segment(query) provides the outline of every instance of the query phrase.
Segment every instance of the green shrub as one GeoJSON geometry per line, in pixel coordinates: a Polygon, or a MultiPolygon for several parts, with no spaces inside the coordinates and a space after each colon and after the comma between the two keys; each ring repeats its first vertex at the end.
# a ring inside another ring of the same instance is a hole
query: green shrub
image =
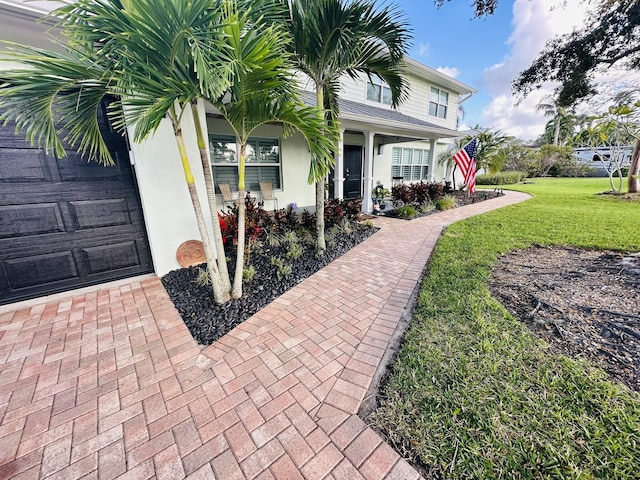
{"type": "Polygon", "coordinates": [[[304,228],[300,228],[296,233],[298,238],[300,242],[311,245],[315,244],[315,238],[313,234],[312,235],[312,230],[304,228]]]}
{"type": "Polygon", "coordinates": [[[410,205],[405,205],[396,209],[397,215],[402,218],[408,219],[413,218],[417,215],[418,212],[417,212],[416,208],[410,205]]]}
{"type": "Polygon", "coordinates": [[[256,271],[254,266],[250,266],[248,267],[243,269],[243,271],[242,275],[244,280],[251,281],[255,275],[256,271]]]}
{"type": "Polygon", "coordinates": [[[428,203],[421,204],[418,208],[418,209],[420,213],[425,214],[430,213],[436,209],[436,206],[434,202],[426,202],[428,203]]]}
{"type": "Polygon", "coordinates": [[[368,229],[370,229],[374,227],[374,226],[373,222],[370,221],[372,220],[366,220],[362,222],[361,221],[360,226],[368,229]]]}
{"type": "Polygon", "coordinates": [[[287,264],[284,260],[278,257],[271,257],[271,264],[275,266],[277,270],[276,275],[278,280],[283,280],[281,279],[291,274],[292,270],[291,265],[287,264]]]}
{"type": "Polygon", "coordinates": [[[199,286],[206,286],[210,285],[210,279],[207,268],[198,267],[197,270],[197,276],[195,280],[195,283],[199,286]]]}
{"type": "Polygon", "coordinates": [[[455,198],[449,195],[446,195],[436,201],[436,209],[442,211],[450,209],[455,207],[456,203],[455,198]]]}
{"type": "Polygon", "coordinates": [[[287,249],[286,258],[289,259],[296,259],[298,258],[302,255],[303,251],[302,247],[297,243],[290,243],[287,249]]]}
{"type": "Polygon", "coordinates": [[[381,200],[391,195],[390,191],[384,187],[381,183],[379,183],[373,188],[372,193],[372,199],[379,199],[381,200]]]}
{"type": "Polygon", "coordinates": [[[268,231],[265,236],[266,243],[270,246],[275,247],[277,247],[281,245],[286,242],[284,235],[277,232],[272,231],[268,231]]]}
{"type": "Polygon", "coordinates": [[[353,229],[353,224],[355,223],[345,218],[337,225],[337,228],[342,232],[346,234],[348,234],[352,233],[353,229]]]}
{"type": "Polygon", "coordinates": [[[526,176],[525,172],[513,171],[505,171],[494,174],[488,174],[478,175],[476,178],[476,184],[481,185],[501,185],[514,184],[518,183],[523,180],[526,176]]]}
{"type": "MultiPolygon", "coordinates": [[[[620,169],[623,177],[628,177],[629,171],[629,167],[621,167],[620,169]]],[[[614,175],[617,176],[618,174],[617,169],[615,172],[614,170],[614,175]]]]}

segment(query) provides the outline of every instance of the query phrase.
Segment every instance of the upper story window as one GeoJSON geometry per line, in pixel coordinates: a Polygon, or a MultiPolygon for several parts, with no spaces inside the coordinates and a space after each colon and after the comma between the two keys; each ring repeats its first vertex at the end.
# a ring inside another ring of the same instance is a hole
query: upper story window
{"type": "Polygon", "coordinates": [[[445,91],[435,87],[431,87],[429,107],[429,115],[432,116],[438,117],[443,119],[447,117],[447,113],[449,97],[449,93],[445,91]]]}
{"type": "Polygon", "coordinates": [[[367,100],[384,104],[385,105],[392,105],[392,97],[391,90],[383,80],[376,76],[372,75],[370,80],[367,81],[367,100]]]}
{"type": "MultiPolygon", "coordinates": [[[[281,188],[281,166],[280,147],[278,139],[264,138],[250,138],[247,145],[245,162],[245,185],[247,191],[259,191],[259,181],[271,181],[276,189],[281,188]]],[[[237,191],[238,179],[238,161],[236,157],[236,144],[234,136],[220,135],[209,135],[209,139],[214,178],[216,182],[230,182],[232,190],[237,191]]]]}

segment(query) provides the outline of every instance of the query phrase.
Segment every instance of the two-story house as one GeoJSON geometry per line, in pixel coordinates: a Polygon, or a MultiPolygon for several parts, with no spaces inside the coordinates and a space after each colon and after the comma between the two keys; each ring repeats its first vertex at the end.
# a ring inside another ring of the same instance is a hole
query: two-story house
{"type": "MultiPolygon", "coordinates": [[[[73,155],[58,159],[25,142],[22,137],[15,136],[11,126],[0,127],[0,304],[144,273],[154,272],[161,276],[178,267],[175,250],[185,241],[200,238],[170,122],[165,121],[152,138],[140,143],[127,142],[113,131],[107,139],[117,159],[116,167],[103,167],[73,155]]],[[[363,211],[371,212],[371,189],[379,181],[389,189],[394,181],[445,181],[444,169],[436,161],[438,150],[446,147],[447,140],[458,135],[455,131],[459,104],[475,92],[472,88],[415,61],[406,59],[406,72],[410,87],[409,99],[397,109],[391,109],[388,88],[376,79],[346,79],[342,82],[340,147],[335,169],[328,178],[330,196],[337,198],[363,198],[363,211]]],[[[259,181],[272,181],[280,207],[291,203],[311,209],[315,203],[315,187],[307,183],[310,160],[309,150],[301,134],[284,137],[281,125],[268,125],[258,129],[252,139],[246,169],[247,189],[257,195],[259,181]]],[[[36,22],[45,12],[48,2],[25,2],[21,0],[0,0],[0,39],[48,47],[44,34],[46,27],[36,22]]],[[[237,184],[237,162],[232,131],[212,106],[202,105],[200,112],[208,127],[212,171],[216,182],[228,181],[234,189],[237,184]]],[[[186,118],[184,132],[199,191],[204,199],[204,183],[191,118],[186,118]]],[[[302,91],[312,91],[314,87],[301,81],[302,91]]],[[[13,66],[0,64],[0,71],[13,66]]]]}
{"type": "MultiPolygon", "coordinates": [[[[355,81],[346,75],[341,83],[340,118],[340,143],[335,168],[327,178],[329,198],[364,198],[363,211],[371,212],[371,190],[379,182],[390,188],[393,182],[446,181],[445,168],[436,162],[437,154],[447,145],[446,140],[460,135],[456,130],[460,104],[475,92],[473,88],[416,61],[406,58],[406,75],[409,85],[409,99],[396,109],[392,109],[390,90],[380,79],[363,76],[355,81]]],[[[266,180],[274,183],[280,204],[294,203],[299,207],[313,208],[315,202],[314,191],[304,180],[308,170],[308,159],[300,138],[283,139],[281,129],[269,127],[258,131],[254,139],[250,160],[247,166],[247,190],[258,191],[258,182],[266,180]]],[[[207,114],[214,176],[219,181],[229,182],[237,190],[237,176],[232,133],[225,121],[212,110],[207,114]]],[[[308,104],[315,105],[314,84],[301,76],[300,87],[308,104]]]]}

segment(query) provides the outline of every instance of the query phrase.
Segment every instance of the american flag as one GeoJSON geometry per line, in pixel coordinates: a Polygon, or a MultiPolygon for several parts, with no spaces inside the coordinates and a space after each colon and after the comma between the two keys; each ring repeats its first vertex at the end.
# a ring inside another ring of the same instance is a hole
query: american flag
{"type": "Polygon", "coordinates": [[[453,155],[455,161],[463,176],[466,187],[471,194],[475,191],[475,183],[477,164],[475,157],[477,149],[477,139],[474,138],[459,151],[453,155]]]}

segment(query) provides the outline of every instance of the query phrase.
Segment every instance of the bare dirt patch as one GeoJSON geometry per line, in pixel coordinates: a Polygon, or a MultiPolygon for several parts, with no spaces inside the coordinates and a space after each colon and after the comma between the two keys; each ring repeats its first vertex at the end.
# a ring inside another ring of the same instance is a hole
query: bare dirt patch
{"type": "Polygon", "coordinates": [[[497,261],[489,283],[492,294],[517,318],[529,326],[535,333],[549,342],[556,351],[570,356],[585,358],[599,365],[614,378],[636,391],[640,391],[640,253],[626,255],[607,251],[591,251],[574,248],[554,247],[550,248],[536,247],[512,252],[503,256],[497,261]]]}

